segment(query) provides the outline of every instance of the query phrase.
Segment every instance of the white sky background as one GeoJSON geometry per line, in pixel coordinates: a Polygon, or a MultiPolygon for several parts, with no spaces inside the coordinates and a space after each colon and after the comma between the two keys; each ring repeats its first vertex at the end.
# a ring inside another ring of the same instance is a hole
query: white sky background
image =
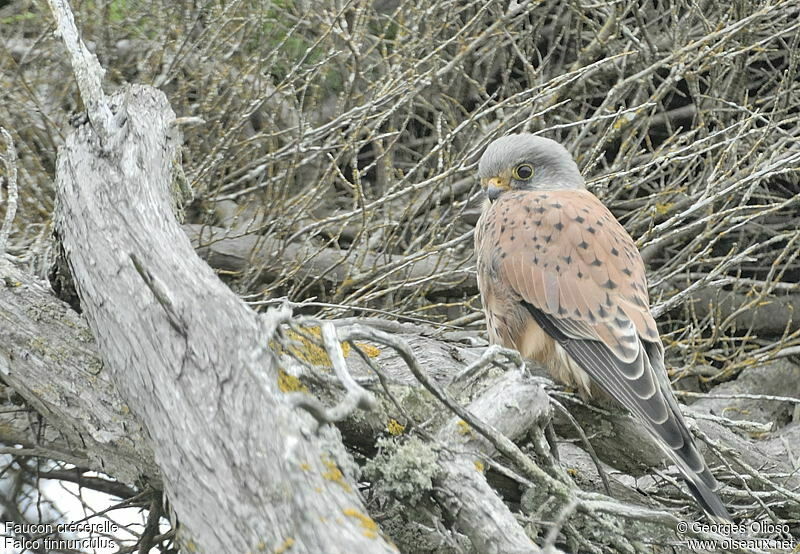
{"type": "MultiPolygon", "coordinates": [[[[106,521],[115,522],[120,528],[113,536],[124,541],[126,546],[132,545],[136,538],[124,528],[129,527],[138,533],[142,531],[146,522],[147,512],[138,507],[117,509],[97,516],[86,518],[94,513],[101,512],[119,503],[121,499],[87,488],[80,488],[77,484],[63,481],[41,479],[39,483],[42,497],[38,499],[31,490],[25,505],[19,507],[29,522],[45,522],[68,523],[84,521],[87,523],[99,525],[106,521]],[[59,511],[64,517],[58,517],[59,511]]],[[[12,547],[5,537],[12,536],[10,528],[7,533],[4,523],[0,523],[0,554],[17,554],[28,553],[32,551],[12,547]]],[[[110,548],[91,548],[82,550],[87,554],[110,554],[119,550],[116,545],[110,548]]],[[[0,478],[0,493],[5,494],[15,478],[10,474],[0,478]]],[[[63,538],[75,538],[88,537],[89,533],[63,534],[63,538]]],[[[10,462],[10,456],[0,456],[0,467],[7,467],[10,462]]],[[[163,519],[161,532],[166,532],[170,527],[163,519]]],[[[155,548],[150,552],[158,552],[155,548]]],[[[98,474],[89,473],[88,476],[98,474]]]]}

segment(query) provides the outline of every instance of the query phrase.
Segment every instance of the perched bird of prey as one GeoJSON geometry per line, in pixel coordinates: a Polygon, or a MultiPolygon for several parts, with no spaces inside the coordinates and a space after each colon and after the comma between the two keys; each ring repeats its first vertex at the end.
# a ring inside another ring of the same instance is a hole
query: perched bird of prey
{"type": "Polygon", "coordinates": [[[661,448],[678,467],[693,495],[710,516],[730,520],[728,512],[714,491],[718,485],[691,437],[670,387],[664,363],[664,349],[651,313],[643,261],[631,237],[598,198],[585,189],[584,181],[569,152],[557,142],[528,134],[503,136],[490,144],[480,160],[478,174],[488,199],[477,224],[475,239],[478,283],[483,302],[491,343],[517,349],[524,357],[540,362],[560,381],[577,388],[584,398],[605,392],[642,421],[661,448]]]}

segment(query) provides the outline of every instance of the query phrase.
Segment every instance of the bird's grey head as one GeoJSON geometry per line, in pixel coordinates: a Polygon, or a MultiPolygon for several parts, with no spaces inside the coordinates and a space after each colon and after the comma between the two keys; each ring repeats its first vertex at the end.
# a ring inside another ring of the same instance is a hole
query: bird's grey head
{"type": "Polygon", "coordinates": [[[544,190],[581,189],[585,188],[584,181],[573,158],[562,145],[550,139],[529,134],[511,134],[495,140],[487,148],[480,159],[478,173],[481,184],[490,200],[494,200],[503,192],[510,190],[544,190]]]}

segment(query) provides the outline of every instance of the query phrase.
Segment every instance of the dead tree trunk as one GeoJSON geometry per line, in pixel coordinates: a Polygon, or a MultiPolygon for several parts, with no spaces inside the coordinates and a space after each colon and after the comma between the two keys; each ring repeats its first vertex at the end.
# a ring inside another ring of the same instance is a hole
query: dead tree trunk
{"type": "Polygon", "coordinates": [[[245,552],[291,544],[299,551],[316,552],[389,551],[393,550],[374,530],[354,486],[338,476],[335,469],[341,450],[335,439],[329,441],[303,432],[304,419],[282,398],[277,386],[277,368],[266,345],[277,322],[261,319],[230,291],[197,255],[175,219],[170,195],[171,171],[179,144],[170,129],[175,118],[163,94],[151,88],[133,87],[111,100],[123,125],[111,132],[124,134],[115,149],[104,152],[90,124],[79,128],[68,140],[59,157],[56,182],[58,198],[56,220],[82,304],[107,368],[131,410],[141,419],[152,440],[169,502],[181,523],[182,542],[204,552],[245,552]]]}
{"type": "Polygon", "coordinates": [[[56,223],[84,310],[106,366],[128,406],[140,419],[150,437],[170,505],[181,522],[181,541],[187,550],[209,552],[273,551],[291,546],[298,552],[387,552],[395,550],[377,531],[351,481],[339,470],[345,456],[337,435],[310,435],[304,428],[310,418],[299,415],[278,391],[276,361],[267,345],[278,324],[277,316],[262,319],[229,290],[197,255],[174,217],[171,186],[180,143],[171,108],[162,92],[146,87],[133,87],[106,100],[99,85],[102,70],[79,39],[67,4],[59,0],[50,3],[71,58],[90,120],[70,136],[58,157],[56,223]]]}

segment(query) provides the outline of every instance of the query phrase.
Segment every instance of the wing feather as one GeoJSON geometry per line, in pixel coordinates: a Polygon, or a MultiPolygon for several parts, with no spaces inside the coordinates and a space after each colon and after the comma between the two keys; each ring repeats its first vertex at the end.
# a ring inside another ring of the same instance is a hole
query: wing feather
{"type": "Polygon", "coordinates": [[[500,252],[496,265],[497,279],[502,280],[544,332],[555,340],[598,386],[647,424],[650,432],[665,446],[665,450],[687,476],[687,482],[697,498],[710,513],[727,518],[727,512],[713,491],[716,483],[689,434],[670,388],[663,361],[663,349],[654,320],[650,312],[644,264],[630,236],[596,197],[586,190],[556,190],[552,191],[518,191],[504,194],[491,206],[494,216],[483,221],[480,240],[485,246],[500,252]]]}

